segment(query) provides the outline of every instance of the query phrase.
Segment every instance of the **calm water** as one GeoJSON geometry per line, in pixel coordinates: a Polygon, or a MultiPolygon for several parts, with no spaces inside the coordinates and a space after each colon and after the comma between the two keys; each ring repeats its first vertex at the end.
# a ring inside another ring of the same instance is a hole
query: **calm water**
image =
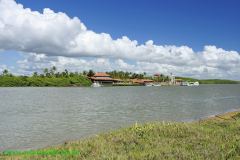
{"type": "Polygon", "coordinates": [[[118,128],[131,125],[136,122],[157,121],[165,120],[166,121],[186,121],[200,119],[215,114],[233,110],[240,108],[240,85],[203,85],[198,87],[117,87],[95,88],[0,88],[0,151],[11,149],[16,149],[20,150],[29,149],[34,149],[62,143],[69,140],[73,140],[118,128]]]}

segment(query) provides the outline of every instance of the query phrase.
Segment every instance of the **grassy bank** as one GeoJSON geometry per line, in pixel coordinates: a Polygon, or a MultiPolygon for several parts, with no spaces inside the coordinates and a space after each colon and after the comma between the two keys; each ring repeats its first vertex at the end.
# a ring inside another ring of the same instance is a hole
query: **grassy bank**
{"type": "Polygon", "coordinates": [[[231,113],[214,117],[197,122],[185,123],[152,123],[141,125],[135,124],[134,126],[109,133],[100,135],[80,141],[66,143],[62,145],[33,151],[19,152],[6,151],[0,155],[0,159],[102,159],[171,159],[240,159],[240,112],[233,112],[231,113]]]}

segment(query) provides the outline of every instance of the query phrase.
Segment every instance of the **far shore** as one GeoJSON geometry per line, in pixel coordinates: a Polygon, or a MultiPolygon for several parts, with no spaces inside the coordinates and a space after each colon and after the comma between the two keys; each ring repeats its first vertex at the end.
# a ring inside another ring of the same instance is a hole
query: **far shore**
{"type": "Polygon", "coordinates": [[[108,86],[108,85],[113,86],[137,86],[146,85],[150,83],[155,83],[159,86],[160,85],[165,86],[186,85],[186,83],[209,84],[240,84],[240,81],[235,80],[219,79],[200,79],[185,77],[176,77],[172,74],[170,75],[156,74],[152,75],[144,73],[140,74],[129,72],[118,71],[106,72],[96,72],[96,73],[92,70],[80,72],[71,72],[65,69],[65,72],[58,72],[56,67],[53,66],[52,68],[45,68],[42,73],[33,72],[33,75],[14,75],[7,70],[4,70],[2,74],[0,72],[0,87],[87,87],[91,86],[95,83],[97,83],[108,86]]]}

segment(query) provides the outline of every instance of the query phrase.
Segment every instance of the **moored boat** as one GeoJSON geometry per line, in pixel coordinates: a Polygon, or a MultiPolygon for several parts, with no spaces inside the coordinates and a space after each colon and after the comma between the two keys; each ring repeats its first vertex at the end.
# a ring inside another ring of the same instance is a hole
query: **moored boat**
{"type": "Polygon", "coordinates": [[[145,86],[161,86],[161,84],[159,83],[145,83],[145,86]]]}
{"type": "Polygon", "coordinates": [[[95,87],[102,87],[102,86],[99,82],[95,82],[90,86],[95,87]]]}
{"type": "Polygon", "coordinates": [[[197,81],[195,82],[183,82],[182,81],[181,86],[199,86],[199,82],[197,81]]]}
{"type": "Polygon", "coordinates": [[[199,86],[199,82],[189,82],[187,86],[199,86]]]}

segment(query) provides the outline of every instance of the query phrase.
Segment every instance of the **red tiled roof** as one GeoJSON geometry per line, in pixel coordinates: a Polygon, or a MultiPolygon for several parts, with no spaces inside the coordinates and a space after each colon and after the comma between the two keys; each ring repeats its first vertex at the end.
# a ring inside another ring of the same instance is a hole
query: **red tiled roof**
{"type": "Polygon", "coordinates": [[[91,80],[100,81],[112,81],[117,82],[121,82],[123,81],[119,79],[115,79],[108,77],[90,77],[91,80]]]}
{"type": "Polygon", "coordinates": [[[99,72],[95,73],[96,74],[92,77],[109,77],[111,76],[103,72],[99,72]]]}

